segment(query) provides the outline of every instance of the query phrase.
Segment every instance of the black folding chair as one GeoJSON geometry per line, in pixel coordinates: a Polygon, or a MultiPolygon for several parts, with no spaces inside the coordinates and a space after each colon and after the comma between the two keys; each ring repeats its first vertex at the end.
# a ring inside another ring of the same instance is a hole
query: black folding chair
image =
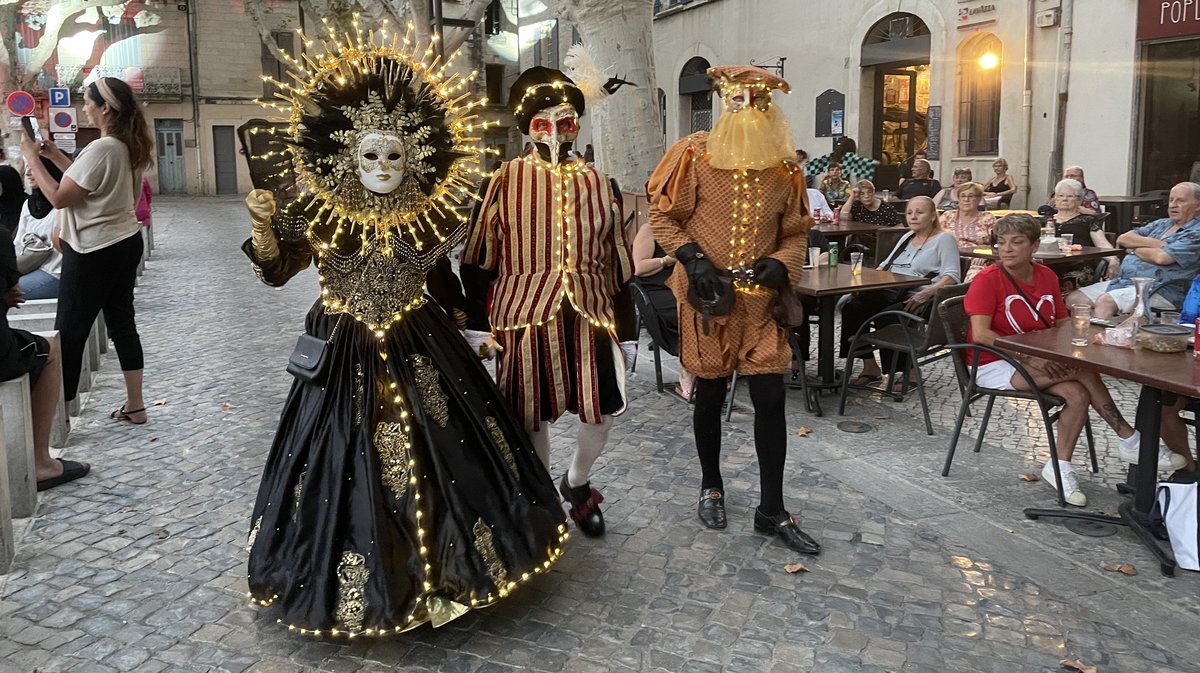
{"type": "MultiPolygon", "coordinates": [[[[1055,476],[1060,506],[1066,507],[1053,427],[1066,401],[1060,397],[1037,389],[1032,377],[1020,363],[1001,350],[979,344],[967,343],[968,316],[965,311],[963,297],[954,297],[943,302],[938,308],[946,327],[950,343],[945,347],[955,352],[953,360],[962,396],[962,401],[943,467],[942,476],[948,476],[965,418],[972,403],[984,397],[988,400],[973,452],[980,452],[996,398],[1032,400],[1037,403],[1047,432],[1051,464],[1055,476]],[[1024,380],[1029,390],[1005,390],[981,387],[977,382],[980,354],[988,352],[1009,363],[1024,380]]],[[[1088,418],[1084,427],[1093,473],[1099,472],[1092,427],[1088,418]]]]}

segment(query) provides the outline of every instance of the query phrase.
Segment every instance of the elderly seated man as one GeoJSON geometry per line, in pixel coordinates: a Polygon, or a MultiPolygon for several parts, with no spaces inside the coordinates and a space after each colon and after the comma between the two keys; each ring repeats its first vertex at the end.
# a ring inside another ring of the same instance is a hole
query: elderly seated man
{"type": "Polygon", "coordinates": [[[1192,279],[1200,272],[1200,183],[1183,182],[1174,186],[1170,192],[1167,217],[1122,234],[1116,244],[1127,251],[1116,279],[1081,287],[1067,297],[1067,304],[1093,304],[1095,316],[1105,318],[1132,311],[1136,298],[1132,278],[1146,277],[1153,278],[1151,306],[1157,308],[1175,308],[1182,304],[1192,279]]]}
{"type": "MultiPolygon", "coordinates": [[[[1081,166],[1069,166],[1064,169],[1063,180],[1076,180],[1082,187],[1081,200],[1079,211],[1087,215],[1094,215],[1100,212],[1099,198],[1094,190],[1087,187],[1084,177],[1084,172],[1081,166]]],[[[1052,192],[1046,204],[1052,213],[1057,206],[1055,194],[1052,192]]]]}

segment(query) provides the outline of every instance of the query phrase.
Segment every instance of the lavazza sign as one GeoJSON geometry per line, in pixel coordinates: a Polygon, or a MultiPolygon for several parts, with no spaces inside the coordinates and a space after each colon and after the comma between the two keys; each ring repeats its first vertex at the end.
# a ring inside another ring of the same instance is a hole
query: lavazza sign
{"type": "Polygon", "coordinates": [[[995,4],[987,3],[971,7],[962,7],[959,9],[958,26],[960,28],[991,22],[995,20],[995,16],[997,9],[995,4]]]}

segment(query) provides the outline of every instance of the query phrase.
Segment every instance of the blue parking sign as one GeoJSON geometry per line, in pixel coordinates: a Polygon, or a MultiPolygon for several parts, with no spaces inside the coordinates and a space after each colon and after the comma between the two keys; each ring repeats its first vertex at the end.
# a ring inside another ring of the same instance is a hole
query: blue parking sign
{"type": "Polygon", "coordinates": [[[69,88],[63,87],[55,87],[49,89],[49,99],[51,107],[66,107],[70,105],[70,92],[69,88]]]}

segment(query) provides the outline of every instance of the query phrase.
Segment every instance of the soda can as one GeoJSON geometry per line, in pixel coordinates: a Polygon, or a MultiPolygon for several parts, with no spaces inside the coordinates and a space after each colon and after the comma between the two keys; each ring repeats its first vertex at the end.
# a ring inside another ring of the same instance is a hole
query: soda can
{"type": "MultiPolygon", "coordinates": [[[[838,266],[839,260],[839,247],[836,241],[829,242],[829,265],[833,267],[838,266]]],[[[1197,322],[1200,322],[1199,318],[1197,322]]]]}
{"type": "Polygon", "coordinates": [[[1193,340],[1193,348],[1196,359],[1200,361],[1200,316],[1195,321],[1193,340]]]}

